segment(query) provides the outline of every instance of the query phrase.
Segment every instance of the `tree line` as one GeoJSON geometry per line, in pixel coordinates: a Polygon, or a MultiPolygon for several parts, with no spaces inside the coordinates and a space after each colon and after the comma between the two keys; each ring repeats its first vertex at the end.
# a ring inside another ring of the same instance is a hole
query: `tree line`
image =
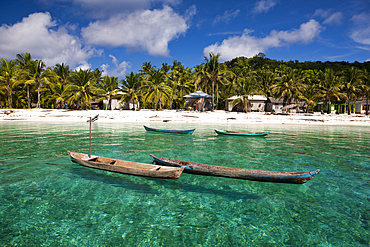
{"type": "Polygon", "coordinates": [[[71,70],[67,64],[58,64],[48,68],[42,60],[33,60],[30,53],[16,54],[16,59],[10,60],[1,58],[0,65],[0,108],[30,108],[34,105],[39,108],[54,108],[66,106],[70,108],[85,109],[91,109],[91,101],[108,100],[107,109],[111,109],[112,98],[123,102],[139,103],[141,108],[162,109],[181,109],[185,107],[185,100],[183,96],[199,90],[212,95],[212,109],[225,109],[228,98],[236,95],[241,96],[231,102],[231,105],[241,104],[247,112],[248,96],[258,94],[267,97],[283,98],[285,102],[306,102],[308,112],[312,110],[319,101],[328,104],[344,102],[349,106],[351,102],[363,97],[369,98],[370,88],[370,62],[361,63],[335,62],[304,62],[292,61],[286,62],[269,59],[262,53],[251,58],[239,57],[223,63],[219,62],[220,54],[211,53],[204,58],[204,62],[192,68],[187,67],[180,62],[174,60],[172,65],[163,62],[160,68],[153,66],[151,62],[144,62],[139,71],[127,74],[123,80],[109,75],[103,76],[103,71],[98,69],[76,70],[71,70]]]}

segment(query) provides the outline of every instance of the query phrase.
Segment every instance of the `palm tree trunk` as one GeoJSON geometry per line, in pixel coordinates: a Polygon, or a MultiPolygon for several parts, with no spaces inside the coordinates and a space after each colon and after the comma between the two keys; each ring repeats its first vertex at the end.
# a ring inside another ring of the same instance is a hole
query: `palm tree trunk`
{"type": "Polygon", "coordinates": [[[244,97],[243,95],[242,97],[242,103],[244,106],[243,112],[244,111],[246,114],[248,111],[248,102],[244,97]]]}
{"type": "Polygon", "coordinates": [[[366,104],[366,115],[368,115],[369,103],[369,94],[367,94],[366,97],[367,97],[366,104]]]}
{"type": "Polygon", "coordinates": [[[348,106],[348,115],[351,115],[350,100],[349,99],[347,104],[348,106]]]}
{"type": "Polygon", "coordinates": [[[12,95],[10,87],[9,86],[7,92],[8,90],[8,108],[12,108],[12,95]]]}
{"type": "Polygon", "coordinates": [[[40,87],[38,87],[37,89],[38,95],[38,97],[37,108],[41,109],[39,108],[41,108],[40,105],[40,87]]]}
{"type": "Polygon", "coordinates": [[[216,86],[216,98],[217,96],[216,101],[216,109],[218,109],[219,98],[219,94],[218,83],[216,86]]]}
{"type": "Polygon", "coordinates": [[[214,111],[214,90],[215,82],[216,81],[212,80],[212,111],[214,111]]]}
{"type": "Polygon", "coordinates": [[[31,107],[30,97],[29,86],[29,85],[26,86],[27,90],[27,95],[28,105],[28,109],[32,108],[31,107]]]}

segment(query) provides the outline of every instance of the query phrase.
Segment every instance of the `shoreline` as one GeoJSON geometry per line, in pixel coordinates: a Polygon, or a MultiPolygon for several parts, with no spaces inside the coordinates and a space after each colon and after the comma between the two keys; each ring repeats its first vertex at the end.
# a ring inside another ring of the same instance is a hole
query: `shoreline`
{"type": "Polygon", "coordinates": [[[314,113],[314,114],[297,113],[285,115],[274,115],[263,112],[259,113],[255,112],[246,113],[228,112],[221,110],[210,112],[179,111],[173,110],[164,110],[158,111],[147,109],[143,109],[139,111],[121,110],[78,110],[56,109],[0,109],[0,122],[25,121],[42,121],[55,122],[62,121],[85,122],[91,117],[99,114],[99,122],[160,122],[183,123],[216,123],[249,124],[297,124],[320,125],[343,125],[370,126],[370,116],[363,115],[329,114],[314,113]]]}

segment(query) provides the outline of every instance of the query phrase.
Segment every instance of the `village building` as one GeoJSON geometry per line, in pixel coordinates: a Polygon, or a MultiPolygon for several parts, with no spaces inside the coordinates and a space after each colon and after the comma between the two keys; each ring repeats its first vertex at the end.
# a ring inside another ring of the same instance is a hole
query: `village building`
{"type": "MultiPolygon", "coordinates": [[[[262,95],[250,95],[249,97],[248,95],[249,104],[248,102],[247,111],[250,112],[264,112],[265,110],[265,106],[267,98],[262,95]]],[[[240,103],[237,104],[232,107],[231,104],[232,101],[236,99],[242,97],[240,96],[234,96],[229,98],[228,98],[226,102],[225,109],[227,111],[235,111],[239,112],[243,111],[243,105],[240,103]]]]}
{"type": "Polygon", "coordinates": [[[358,99],[355,103],[355,113],[358,114],[366,114],[366,108],[368,109],[368,113],[370,113],[370,108],[368,104],[367,103],[367,98],[362,98],[358,99]]]}
{"type": "Polygon", "coordinates": [[[205,111],[212,110],[212,104],[211,102],[213,97],[212,96],[202,92],[203,91],[197,91],[195,92],[190,94],[183,97],[186,99],[186,109],[197,111],[205,111]]]}
{"type": "Polygon", "coordinates": [[[266,104],[266,108],[265,111],[268,112],[279,113],[286,112],[295,113],[304,112],[306,106],[305,102],[301,102],[295,103],[294,99],[293,99],[289,101],[284,101],[284,98],[280,98],[268,97],[266,104]]]}
{"type": "MultiPolygon", "coordinates": [[[[139,108],[139,102],[135,101],[136,102],[130,101],[128,103],[126,102],[120,102],[120,99],[124,93],[122,92],[118,92],[116,98],[111,99],[111,110],[135,110],[139,108]]],[[[107,110],[109,106],[109,102],[108,99],[103,99],[105,100],[97,101],[99,100],[90,101],[91,107],[92,109],[99,110],[107,110]]]]}
{"type": "MultiPolygon", "coordinates": [[[[336,102],[330,104],[330,113],[342,114],[347,113],[348,113],[348,104],[344,102],[336,102]]],[[[321,112],[328,112],[328,104],[324,102],[318,102],[316,105],[315,110],[321,112]]],[[[355,113],[356,106],[356,102],[352,101],[350,103],[350,113],[355,113]]]]}

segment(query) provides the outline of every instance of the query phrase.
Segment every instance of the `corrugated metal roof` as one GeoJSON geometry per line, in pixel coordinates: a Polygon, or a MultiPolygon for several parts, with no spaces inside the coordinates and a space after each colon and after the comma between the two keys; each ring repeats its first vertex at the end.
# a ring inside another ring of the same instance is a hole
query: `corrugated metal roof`
{"type": "Polygon", "coordinates": [[[364,98],[357,99],[355,103],[358,104],[362,103],[365,104],[366,104],[367,98],[366,97],[364,98]]]}
{"type": "MultiPolygon", "coordinates": [[[[251,101],[256,100],[265,101],[268,99],[262,95],[248,95],[248,100],[253,100],[251,101]]],[[[242,97],[239,95],[238,96],[234,96],[227,99],[229,101],[231,101],[237,98],[238,98],[242,97]]]]}
{"type": "Polygon", "coordinates": [[[212,96],[202,92],[203,91],[197,91],[188,95],[182,97],[189,98],[212,98],[212,96]]]}

